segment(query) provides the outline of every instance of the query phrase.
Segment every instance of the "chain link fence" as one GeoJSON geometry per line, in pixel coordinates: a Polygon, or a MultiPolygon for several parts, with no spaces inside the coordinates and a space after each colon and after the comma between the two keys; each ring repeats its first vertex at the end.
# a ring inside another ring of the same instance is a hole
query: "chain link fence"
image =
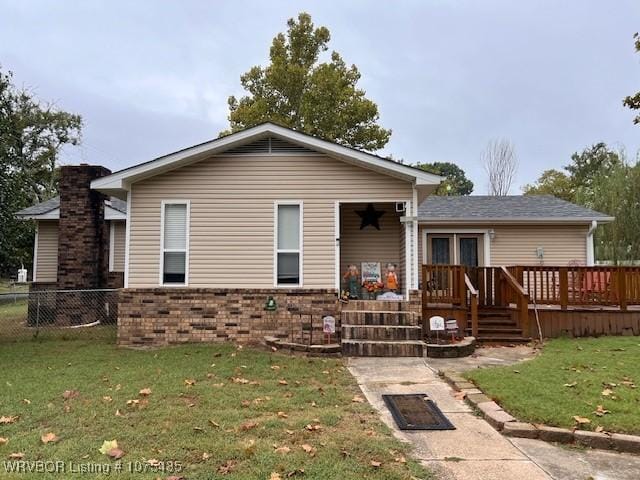
{"type": "Polygon", "coordinates": [[[34,339],[91,339],[115,342],[117,329],[118,289],[92,289],[90,290],[44,290],[21,293],[0,294],[0,342],[15,341],[34,339]]]}

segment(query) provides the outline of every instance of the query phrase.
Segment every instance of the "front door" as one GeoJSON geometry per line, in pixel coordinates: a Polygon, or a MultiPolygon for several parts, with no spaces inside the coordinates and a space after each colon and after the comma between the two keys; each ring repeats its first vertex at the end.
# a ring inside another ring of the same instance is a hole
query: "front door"
{"type": "Polygon", "coordinates": [[[477,267],[479,263],[478,258],[478,241],[477,237],[459,237],[459,242],[460,264],[465,266],[472,267],[477,267]]]}

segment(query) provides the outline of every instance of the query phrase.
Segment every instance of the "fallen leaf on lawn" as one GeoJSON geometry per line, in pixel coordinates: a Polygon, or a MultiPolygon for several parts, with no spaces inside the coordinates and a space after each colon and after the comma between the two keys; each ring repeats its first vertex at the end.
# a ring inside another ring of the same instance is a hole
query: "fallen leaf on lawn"
{"type": "Polygon", "coordinates": [[[210,458],[210,454],[209,454],[205,452],[204,451],[201,458],[206,461],[207,460],[210,458]]]}
{"type": "Polygon", "coordinates": [[[590,419],[580,416],[573,416],[573,420],[574,419],[576,423],[581,424],[587,424],[591,423],[590,419]]]}
{"type": "Polygon", "coordinates": [[[520,374],[520,371],[518,370],[513,370],[513,373],[520,374]]]}
{"type": "Polygon", "coordinates": [[[342,450],[341,453],[342,456],[345,457],[345,458],[350,456],[351,455],[348,451],[344,450],[342,450]]]}
{"type": "Polygon", "coordinates": [[[121,410],[117,409],[115,413],[115,417],[116,416],[120,417],[124,415],[119,411],[121,410]]]}
{"type": "Polygon", "coordinates": [[[55,433],[50,432],[42,435],[41,438],[42,443],[44,444],[57,442],[59,439],[55,433]]]}
{"type": "Polygon", "coordinates": [[[309,431],[317,431],[322,429],[322,426],[317,424],[309,424],[305,426],[305,429],[309,431]]]}
{"type": "Polygon", "coordinates": [[[305,472],[305,470],[301,468],[288,472],[286,475],[287,478],[291,478],[298,475],[303,476],[305,472]]]}
{"type": "Polygon", "coordinates": [[[108,402],[112,402],[112,400],[113,400],[111,396],[104,396],[102,397],[103,401],[108,402]]]}
{"type": "Polygon", "coordinates": [[[269,480],[282,480],[282,478],[279,473],[275,472],[272,472],[269,478],[269,480]]]}
{"type": "Polygon", "coordinates": [[[185,379],[184,382],[185,385],[188,386],[192,386],[196,384],[196,380],[194,379],[185,379]]]}
{"type": "Polygon", "coordinates": [[[118,391],[122,388],[121,385],[122,384],[118,384],[115,386],[115,390],[118,391]]]}
{"type": "Polygon", "coordinates": [[[382,463],[378,461],[372,460],[371,459],[370,465],[375,468],[377,468],[381,467],[382,463]]]}
{"type": "Polygon", "coordinates": [[[315,401],[312,401],[311,404],[312,407],[317,407],[317,405],[315,401]]]}
{"type": "Polygon", "coordinates": [[[9,424],[14,423],[17,419],[18,421],[19,416],[0,416],[0,424],[9,424]]]}
{"type": "Polygon", "coordinates": [[[322,371],[323,374],[327,374],[331,373],[327,370],[322,371]]]}
{"type": "Polygon", "coordinates": [[[25,398],[25,399],[22,400],[23,403],[27,405],[30,405],[31,403],[31,401],[30,400],[25,398]]]}
{"type": "Polygon", "coordinates": [[[288,416],[285,412],[279,411],[278,413],[277,411],[277,416],[280,418],[288,418],[288,416]]]}
{"type": "Polygon", "coordinates": [[[232,379],[233,383],[244,384],[250,383],[248,382],[250,381],[246,379],[241,377],[233,377],[232,379]]]}
{"type": "Polygon", "coordinates": [[[8,438],[4,437],[0,437],[0,445],[4,445],[8,443],[8,438]]]}
{"type": "Polygon", "coordinates": [[[145,462],[149,465],[153,467],[160,465],[160,461],[156,459],[149,459],[145,462]]]}
{"type": "Polygon", "coordinates": [[[220,426],[218,423],[213,420],[209,420],[209,424],[217,428],[221,427],[220,426]]]}
{"type": "Polygon", "coordinates": [[[124,452],[124,451],[118,448],[113,448],[107,452],[107,455],[113,459],[117,460],[123,457],[125,453],[124,452]]]}
{"type": "Polygon", "coordinates": [[[599,427],[596,427],[594,431],[597,433],[602,433],[604,430],[605,429],[601,426],[597,426],[599,427]]]}
{"type": "Polygon", "coordinates": [[[197,432],[204,432],[204,429],[201,427],[194,427],[193,430],[197,432]]]}
{"type": "Polygon", "coordinates": [[[279,350],[275,347],[271,347],[272,352],[276,352],[279,350]]]}
{"type": "Polygon", "coordinates": [[[287,446],[283,446],[275,448],[275,452],[285,454],[290,452],[292,450],[287,446]]]}
{"type": "Polygon", "coordinates": [[[217,384],[212,384],[213,387],[222,387],[226,384],[222,383],[215,383],[217,384]]]}
{"type": "Polygon", "coordinates": [[[226,462],[218,467],[218,473],[222,475],[226,475],[232,472],[235,468],[237,464],[238,463],[234,460],[227,460],[226,462]]]}
{"type": "Polygon", "coordinates": [[[562,386],[566,387],[570,387],[568,388],[575,387],[577,384],[577,382],[573,382],[571,383],[566,383],[562,386]]]}
{"type": "Polygon", "coordinates": [[[277,382],[281,385],[288,385],[288,382],[285,380],[280,380],[277,382]]]}
{"type": "Polygon", "coordinates": [[[394,458],[395,462],[404,464],[405,462],[406,464],[406,458],[403,456],[399,456],[394,458]]]}
{"type": "Polygon", "coordinates": [[[603,407],[603,405],[598,405],[596,411],[592,412],[594,413],[598,416],[602,416],[609,413],[611,412],[603,407]]]}
{"type": "Polygon", "coordinates": [[[67,400],[71,399],[76,398],[79,396],[79,392],[76,390],[67,390],[62,393],[63,399],[67,400]]]}
{"type": "Polygon", "coordinates": [[[280,368],[280,366],[278,365],[272,365],[270,368],[273,370],[279,370],[280,368]]]}
{"type": "Polygon", "coordinates": [[[295,432],[291,430],[287,430],[289,429],[285,430],[285,432],[289,435],[293,435],[295,432]]]}
{"type": "Polygon", "coordinates": [[[135,406],[139,404],[140,402],[140,400],[136,399],[131,399],[127,401],[126,404],[130,406],[135,406]]]}
{"type": "Polygon", "coordinates": [[[256,428],[258,425],[258,423],[250,421],[248,422],[246,422],[241,425],[240,424],[240,429],[245,431],[248,430],[256,428]]]}
{"type": "Polygon", "coordinates": [[[315,453],[316,449],[312,446],[308,444],[304,444],[300,446],[305,452],[313,456],[315,453]]]}
{"type": "Polygon", "coordinates": [[[113,449],[118,449],[118,444],[116,439],[109,441],[104,441],[102,445],[99,450],[100,453],[104,455],[109,454],[107,453],[113,449]]]}
{"type": "Polygon", "coordinates": [[[365,400],[362,396],[358,395],[356,395],[352,398],[352,402],[357,403],[364,403],[365,401],[365,400]]]}
{"type": "Polygon", "coordinates": [[[249,407],[251,404],[252,403],[248,400],[243,400],[241,403],[242,407],[249,407]]]}
{"type": "Polygon", "coordinates": [[[601,393],[602,396],[611,396],[614,392],[614,391],[608,388],[605,388],[601,393]]]}
{"type": "Polygon", "coordinates": [[[180,476],[172,475],[168,477],[167,476],[165,480],[185,480],[185,478],[184,476],[180,476]]]}
{"type": "Polygon", "coordinates": [[[144,388],[139,391],[139,395],[143,396],[147,396],[151,395],[152,391],[150,388],[144,388]]]}
{"type": "Polygon", "coordinates": [[[25,454],[21,452],[17,452],[15,453],[11,453],[9,456],[10,459],[15,460],[20,460],[24,458],[25,454]]]}

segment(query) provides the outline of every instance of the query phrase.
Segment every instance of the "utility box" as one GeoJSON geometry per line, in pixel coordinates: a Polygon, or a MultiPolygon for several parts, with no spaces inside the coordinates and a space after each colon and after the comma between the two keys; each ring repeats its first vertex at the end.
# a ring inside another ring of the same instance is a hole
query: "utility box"
{"type": "Polygon", "coordinates": [[[23,268],[20,268],[19,270],[18,268],[17,283],[27,283],[27,273],[28,275],[27,269],[23,268]]]}

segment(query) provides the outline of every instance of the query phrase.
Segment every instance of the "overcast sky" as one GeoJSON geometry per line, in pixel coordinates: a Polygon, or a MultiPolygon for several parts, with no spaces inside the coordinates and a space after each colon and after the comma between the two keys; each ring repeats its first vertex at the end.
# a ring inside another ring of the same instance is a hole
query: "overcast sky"
{"type": "Polygon", "coordinates": [[[129,1],[0,1],[0,66],[13,71],[18,85],[32,88],[41,99],[55,101],[59,107],[82,115],[84,122],[83,147],[64,153],[63,163],[92,162],[116,170],[215,137],[227,126],[227,96],[243,94],[238,77],[253,65],[266,64],[272,36],[286,29],[286,20],[304,9],[332,32],[330,48],[339,52],[348,63],[355,63],[362,73],[361,85],[380,108],[382,125],[394,131],[384,153],[409,162],[452,161],[461,166],[476,184],[475,193],[486,193],[486,180],[479,158],[489,139],[503,137],[514,142],[520,162],[517,184],[511,193],[520,193],[520,185],[533,181],[544,169],[563,167],[572,153],[600,140],[625,149],[632,159],[640,148],[640,127],[632,124],[633,113],[621,106],[623,97],[640,90],[640,55],[634,52],[632,34],[640,29],[640,0],[592,1],[350,1],[129,1]]]}

